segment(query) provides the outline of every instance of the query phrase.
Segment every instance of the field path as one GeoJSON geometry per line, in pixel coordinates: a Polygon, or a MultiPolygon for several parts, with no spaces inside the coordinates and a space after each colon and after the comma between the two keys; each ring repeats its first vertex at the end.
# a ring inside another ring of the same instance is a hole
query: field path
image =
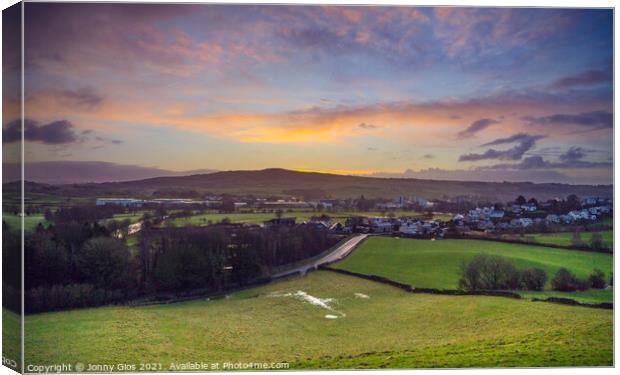
{"type": "Polygon", "coordinates": [[[271,278],[278,278],[297,273],[305,274],[308,270],[317,268],[318,266],[335,262],[344,258],[356,248],[368,235],[366,234],[361,234],[353,237],[338,247],[333,251],[317,260],[296,267],[291,269],[274,274],[271,278]]]}

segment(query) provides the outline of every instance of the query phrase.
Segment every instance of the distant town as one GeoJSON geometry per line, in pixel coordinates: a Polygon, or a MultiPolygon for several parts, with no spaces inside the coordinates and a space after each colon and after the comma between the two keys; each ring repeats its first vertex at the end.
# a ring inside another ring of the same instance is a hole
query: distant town
{"type": "Polygon", "coordinates": [[[164,207],[170,209],[186,209],[186,215],[192,215],[191,209],[214,209],[224,213],[255,212],[274,213],[275,217],[264,222],[262,226],[308,224],[339,233],[366,233],[398,235],[408,237],[433,238],[443,238],[451,234],[473,233],[531,232],[548,232],[561,227],[564,232],[570,226],[596,223],[612,215],[612,199],[596,197],[581,198],[572,195],[563,200],[559,198],[538,202],[534,197],[528,200],[521,195],[512,202],[476,205],[473,201],[462,198],[450,200],[436,200],[430,201],[420,197],[401,197],[391,200],[369,200],[362,196],[356,199],[325,199],[306,201],[294,197],[270,200],[266,198],[239,198],[211,195],[202,200],[165,198],[153,199],[118,198],[96,198],[96,206],[118,206],[135,209],[164,207]],[[284,212],[293,213],[300,210],[315,211],[316,215],[300,222],[294,217],[281,217],[284,212]],[[333,213],[351,213],[345,220],[336,221],[332,217],[333,213]],[[380,213],[375,216],[361,215],[364,211],[380,213]],[[433,213],[439,213],[442,218],[435,218],[433,213]]]}

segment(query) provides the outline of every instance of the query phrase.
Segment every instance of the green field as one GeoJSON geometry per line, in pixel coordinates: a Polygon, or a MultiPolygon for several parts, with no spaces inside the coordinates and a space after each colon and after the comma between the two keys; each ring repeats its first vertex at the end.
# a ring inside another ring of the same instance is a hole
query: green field
{"type": "Polygon", "coordinates": [[[7,358],[17,363],[18,367],[21,366],[21,358],[20,354],[21,350],[21,324],[20,315],[14,313],[2,307],[2,354],[4,358],[7,358]]]}
{"type": "Polygon", "coordinates": [[[407,293],[398,289],[361,279],[318,270],[303,277],[237,293],[225,299],[143,307],[109,307],[32,315],[26,317],[26,363],[122,363],[156,362],[168,371],[170,363],[202,361],[213,363],[232,362],[289,362],[293,369],[316,368],[374,368],[528,366],[611,366],[613,361],[613,311],[492,297],[452,296],[407,293]],[[285,293],[298,293],[299,290],[319,298],[332,298],[331,311],[285,293]],[[336,315],[338,319],[326,319],[326,315],[336,315]],[[363,293],[367,298],[360,298],[354,293],[363,293]]]}
{"type": "MultiPolygon", "coordinates": [[[[385,277],[420,288],[457,289],[461,270],[461,265],[480,253],[501,255],[512,260],[517,268],[537,267],[546,271],[548,278],[548,287],[550,287],[550,280],[560,267],[566,267],[580,277],[587,277],[596,267],[605,273],[607,281],[613,269],[613,257],[608,254],[549,248],[537,246],[475,240],[443,240],[437,241],[404,239],[385,237],[371,237],[364,244],[342,262],[336,263],[333,267],[365,274],[372,274],[385,277]]],[[[605,295],[613,300],[613,293],[609,291],[605,295]]]]}
{"type": "MultiPolygon", "coordinates": [[[[31,230],[35,229],[38,224],[41,223],[46,226],[50,223],[45,219],[43,214],[35,214],[31,215],[28,215],[24,217],[25,230],[31,230]]],[[[110,220],[116,220],[120,221],[128,219],[133,223],[139,221],[142,217],[144,213],[142,210],[141,212],[133,213],[116,214],[110,219],[103,220],[103,224],[104,223],[110,220]]],[[[21,225],[19,216],[9,213],[3,212],[2,216],[4,221],[9,225],[9,227],[17,229],[21,225]]]]}
{"type": "Polygon", "coordinates": [[[109,220],[123,221],[127,219],[132,223],[135,223],[139,221],[143,218],[143,216],[146,211],[142,210],[144,211],[138,211],[134,213],[129,213],[115,214],[109,219],[104,220],[104,222],[111,221],[109,220]]]}
{"type": "MultiPolygon", "coordinates": [[[[24,217],[24,224],[25,230],[31,230],[35,229],[38,224],[41,223],[46,226],[50,223],[45,219],[43,214],[34,214],[32,215],[28,215],[24,217]]],[[[21,218],[17,215],[12,214],[3,212],[2,216],[3,220],[8,224],[10,228],[15,229],[19,229],[21,226],[21,218]]]]}
{"type": "MultiPolygon", "coordinates": [[[[564,246],[571,246],[572,244],[573,232],[561,232],[559,233],[542,233],[533,235],[536,242],[544,244],[548,244],[564,246]]],[[[613,248],[613,230],[608,230],[606,231],[601,231],[600,233],[603,239],[603,244],[609,248],[613,248]]],[[[580,235],[581,240],[588,245],[591,243],[592,233],[590,232],[581,232],[580,235]]]]}
{"type": "MultiPolygon", "coordinates": [[[[177,226],[194,225],[198,226],[203,225],[207,225],[210,220],[213,224],[227,218],[234,223],[241,223],[260,224],[276,217],[275,213],[271,212],[245,212],[226,213],[219,213],[215,212],[195,215],[194,216],[172,219],[167,221],[177,226]]],[[[385,216],[389,213],[392,212],[395,217],[422,217],[426,214],[419,212],[397,210],[399,211],[369,211],[364,212],[352,211],[320,212],[309,210],[295,210],[291,212],[284,211],[282,217],[288,218],[291,217],[297,218],[297,222],[309,221],[313,216],[320,216],[323,214],[330,216],[334,222],[344,223],[347,218],[354,216],[377,217],[385,216]]],[[[438,213],[434,213],[433,218],[439,220],[448,220],[452,217],[447,214],[438,213]]]]}

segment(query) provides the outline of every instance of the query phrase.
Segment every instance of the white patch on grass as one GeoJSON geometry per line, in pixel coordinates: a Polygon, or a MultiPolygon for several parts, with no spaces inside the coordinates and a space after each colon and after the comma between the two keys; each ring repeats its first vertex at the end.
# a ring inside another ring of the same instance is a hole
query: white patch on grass
{"type": "Polygon", "coordinates": [[[339,315],[335,315],[329,314],[325,316],[328,319],[334,319],[340,317],[345,317],[346,314],[336,310],[330,305],[336,301],[332,298],[319,298],[311,295],[303,291],[299,290],[294,293],[289,292],[285,293],[281,293],[275,292],[268,295],[270,297],[292,297],[322,308],[338,314],[339,315]],[[335,316],[335,318],[331,317],[335,316]]]}
{"type": "Polygon", "coordinates": [[[322,299],[317,297],[315,297],[303,291],[297,291],[294,295],[294,296],[307,302],[313,305],[321,307],[329,310],[333,310],[329,304],[335,301],[331,298],[322,299]]]}
{"type": "Polygon", "coordinates": [[[354,293],[354,295],[358,298],[364,299],[368,299],[371,298],[367,295],[362,293],[354,293]]]}

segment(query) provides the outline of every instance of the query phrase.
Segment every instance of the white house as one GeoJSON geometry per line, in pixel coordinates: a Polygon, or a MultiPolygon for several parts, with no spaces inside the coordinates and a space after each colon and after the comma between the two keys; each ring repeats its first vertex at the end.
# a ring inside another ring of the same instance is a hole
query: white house
{"type": "Polygon", "coordinates": [[[113,205],[117,205],[127,207],[140,207],[144,204],[144,200],[129,198],[96,198],[96,206],[113,205]]]}

